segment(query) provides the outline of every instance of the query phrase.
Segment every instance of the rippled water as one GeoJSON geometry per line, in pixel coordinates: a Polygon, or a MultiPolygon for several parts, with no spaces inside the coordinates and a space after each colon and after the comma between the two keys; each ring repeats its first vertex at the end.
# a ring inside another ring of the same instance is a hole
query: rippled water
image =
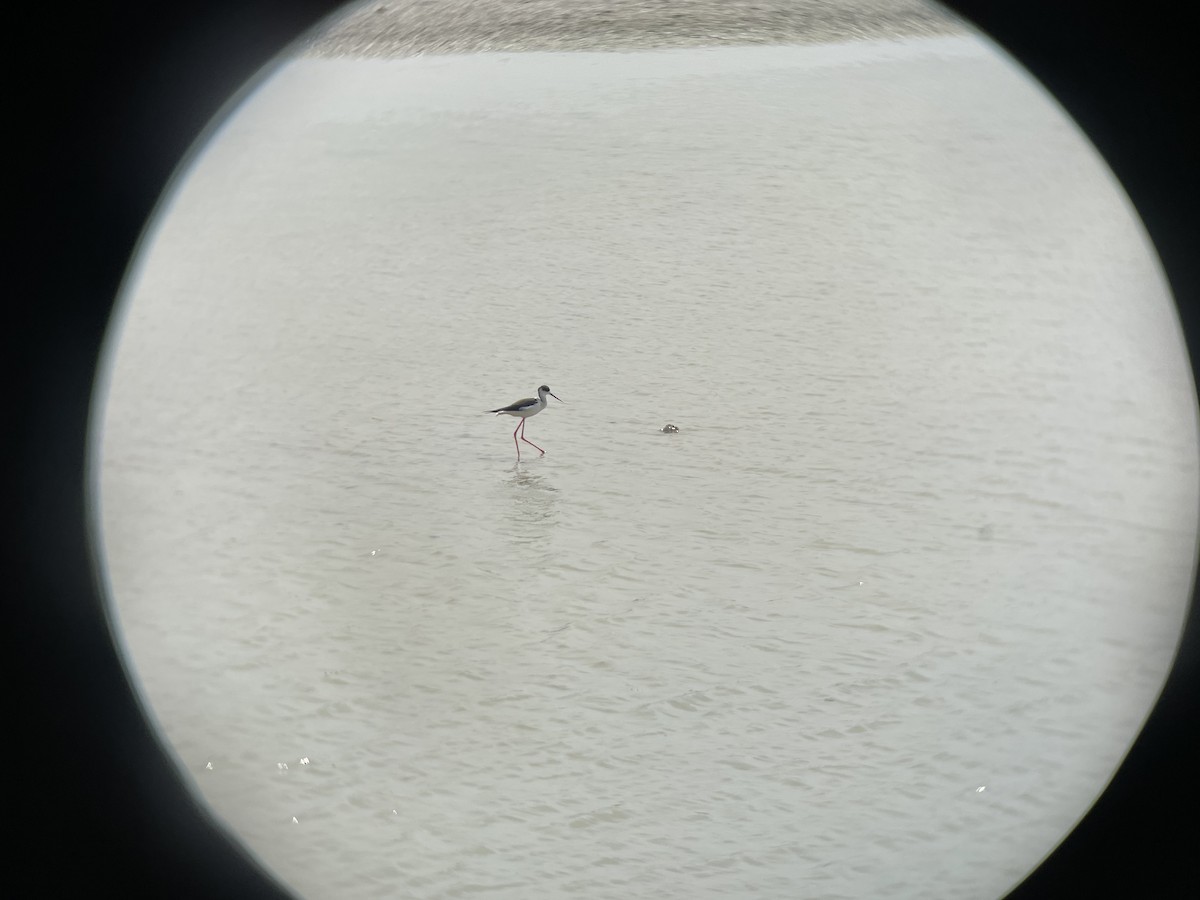
{"type": "Polygon", "coordinates": [[[146,698],[197,789],[268,865],[307,897],[993,897],[1021,878],[1085,812],[1129,747],[1170,666],[1192,575],[1198,490],[1195,400],[1169,296],[1138,224],[1096,156],[1050,101],[980,40],[958,39],[627,54],[538,54],[291,63],[242,106],[185,178],[146,247],[116,344],[99,442],[103,534],[118,621],[146,698]],[[565,400],[527,422],[527,436],[548,451],[515,463],[511,420],[481,413],[530,394],[542,382],[565,400]]]}

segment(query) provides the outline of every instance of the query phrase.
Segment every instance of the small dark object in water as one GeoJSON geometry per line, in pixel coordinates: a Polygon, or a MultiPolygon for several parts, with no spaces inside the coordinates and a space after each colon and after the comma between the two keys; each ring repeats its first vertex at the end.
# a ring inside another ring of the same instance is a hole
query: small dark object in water
{"type": "Polygon", "coordinates": [[[664,433],[676,433],[679,431],[678,427],[672,424],[668,424],[659,429],[664,433]]]}

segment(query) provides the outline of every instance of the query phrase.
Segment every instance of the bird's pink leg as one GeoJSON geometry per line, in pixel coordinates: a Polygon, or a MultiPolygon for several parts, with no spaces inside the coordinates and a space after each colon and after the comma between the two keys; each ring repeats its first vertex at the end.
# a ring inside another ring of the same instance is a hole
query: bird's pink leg
{"type": "Polygon", "coordinates": [[[522,440],[539,450],[540,454],[545,456],[545,451],[537,445],[532,442],[527,440],[524,436],[523,426],[524,426],[526,420],[522,418],[521,427],[521,440],[522,440]]]}
{"type": "Polygon", "coordinates": [[[517,454],[517,458],[519,462],[520,456],[519,443],[517,443],[517,432],[521,429],[524,424],[524,419],[521,419],[517,427],[514,431],[513,435],[514,439],[514,445],[516,446],[517,454]]]}

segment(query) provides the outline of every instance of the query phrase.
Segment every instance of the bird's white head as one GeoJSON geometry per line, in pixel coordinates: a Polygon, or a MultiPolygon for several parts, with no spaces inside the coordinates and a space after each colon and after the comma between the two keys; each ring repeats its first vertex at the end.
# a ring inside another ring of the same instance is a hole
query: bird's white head
{"type": "Polygon", "coordinates": [[[539,397],[544,403],[546,395],[553,397],[560,402],[564,402],[549,390],[549,386],[543,385],[538,388],[539,397]]]}

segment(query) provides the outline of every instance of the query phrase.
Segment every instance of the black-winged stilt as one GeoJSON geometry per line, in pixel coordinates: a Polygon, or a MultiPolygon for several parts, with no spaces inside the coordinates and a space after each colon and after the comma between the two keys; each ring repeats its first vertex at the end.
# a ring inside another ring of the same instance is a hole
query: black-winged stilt
{"type": "Polygon", "coordinates": [[[535,415],[548,405],[547,394],[560,402],[564,402],[551,392],[548,386],[543,385],[538,388],[538,398],[526,398],[502,408],[486,411],[490,413],[509,415],[520,418],[520,422],[513,433],[514,441],[517,451],[517,458],[520,459],[520,452],[518,440],[518,433],[520,433],[520,440],[524,441],[539,450],[541,455],[545,454],[544,450],[524,437],[525,420],[529,417],[535,415]]]}

